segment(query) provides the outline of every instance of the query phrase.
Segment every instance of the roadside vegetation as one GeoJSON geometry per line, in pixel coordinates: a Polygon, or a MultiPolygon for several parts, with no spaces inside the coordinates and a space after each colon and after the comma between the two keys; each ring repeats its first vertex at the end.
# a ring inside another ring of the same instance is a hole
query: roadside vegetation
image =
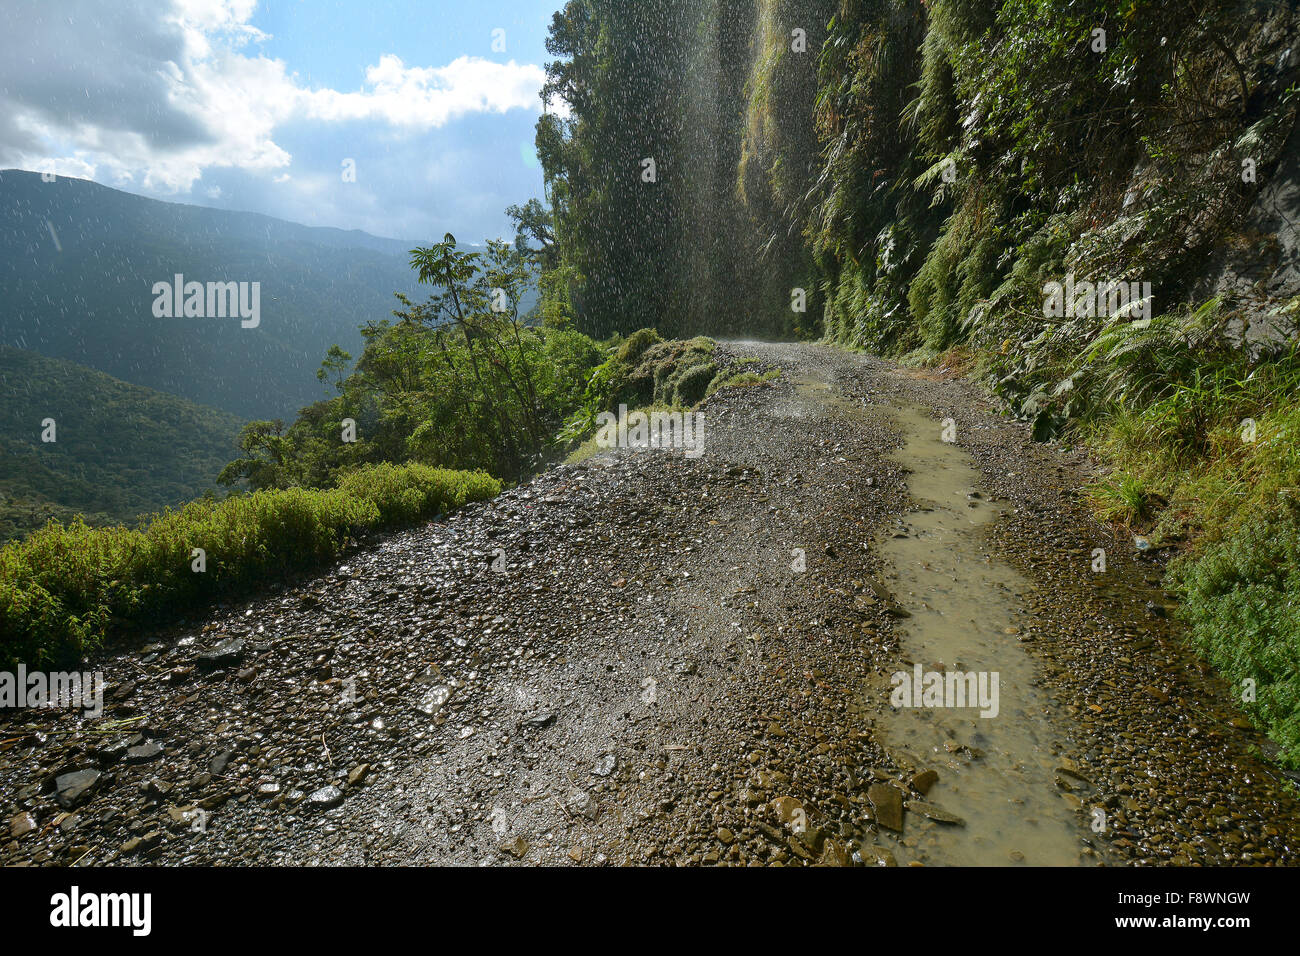
{"type": "Polygon", "coordinates": [[[159,624],[225,599],[234,598],[334,557],[362,533],[424,520],[499,493],[501,483],[485,474],[449,471],[417,464],[382,464],[357,468],[332,488],[264,490],[219,501],[209,497],[154,516],[136,527],[91,528],[78,519],[67,525],[54,522],[0,551],[0,667],[72,664],[83,654],[138,627],[159,624]]]}

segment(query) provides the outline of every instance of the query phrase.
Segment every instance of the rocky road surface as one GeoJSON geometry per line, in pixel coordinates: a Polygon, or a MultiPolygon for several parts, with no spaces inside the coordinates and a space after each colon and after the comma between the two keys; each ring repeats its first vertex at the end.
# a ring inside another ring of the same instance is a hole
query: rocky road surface
{"type": "Polygon", "coordinates": [[[1076,496],[1089,464],[1080,453],[1035,444],[967,382],[822,347],[733,342],[721,347],[783,370],[773,383],[721,391],[707,401],[705,453],[696,459],[667,449],[619,449],[548,471],[530,483],[438,522],[362,544],[332,568],[88,662],[108,683],[105,714],[95,719],[68,710],[0,713],[0,862],[12,864],[913,865],[970,862],[1033,864],[1292,864],[1300,844],[1300,804],[1293,784],[1267,761],[1269,746],[1231,709],[1232,691],[1181,648],[1155,564],[1087,517],[1076,496]],[[891,722],[891,673],[909,670],[908,625],[916,612],[960,622],[980,598],[961,589],[972,564],[997,566],[1016,614],[992,654],[1023,657],[1034,678],[1032,703],[1003,702],[1000,737],[972,716],[938,747],[891,722]],[[946,422],[976,478],[959,505],[995,509],[973,542],[983,557],[958,563],[934,593],[894,593],[882,542],[907,539],[912,519],[934,509],[911,498],[903,434],[891,407],[921,407],[937,437],[946,422]],[[1107,551],[1106,572],[1093,571],[1094,548],[1107,551]]]}

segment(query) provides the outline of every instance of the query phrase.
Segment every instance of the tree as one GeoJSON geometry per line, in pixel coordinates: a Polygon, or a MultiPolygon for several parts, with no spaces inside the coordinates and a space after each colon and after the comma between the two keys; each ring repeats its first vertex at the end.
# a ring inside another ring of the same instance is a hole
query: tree
{"type": "Polygon", "coordinates": [[[317,372],[317,378],[323,383],[328,383],[332,375],[334,386],[339,392],[343,392],[343,384],[348,363],[352,360],[352,356],[335,343],[329,348],[325,359],[317,372]]]}

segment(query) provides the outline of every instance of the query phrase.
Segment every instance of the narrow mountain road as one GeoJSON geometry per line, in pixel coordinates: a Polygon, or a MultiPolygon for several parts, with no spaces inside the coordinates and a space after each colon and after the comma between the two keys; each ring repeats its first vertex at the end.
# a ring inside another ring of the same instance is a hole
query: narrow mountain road
{"type": "Polygon", "coordinates": [[[438,522],[362,546],[325,574],[288,585],[93,663],[110,685],[104,717],[30,712],[0,716],[0,788],[8,818],[0,860],[12,863],[385,864],[1087,865],[1136,863],[1295,864],[1300,846],[1300,803],[1294,785],[1259,755],[1270,748],[1230,707],[1234,692],[1182,650],[1155,565],[1088,518],[1076,495],[1089,467],[1082,454],[1036,444],[965,382],[823,347],[731,342],[720,347],[783,371],[774,383],[721,391],[707,402],[703,456],[662,449],[609,450],[438,522]],[[985,695],[976,708],[926,694],[892,707],[894,673],[913,681],[962,671],[985,695]],[[79,771],[78,787],[60,789],[59,776],[79,771]]]}

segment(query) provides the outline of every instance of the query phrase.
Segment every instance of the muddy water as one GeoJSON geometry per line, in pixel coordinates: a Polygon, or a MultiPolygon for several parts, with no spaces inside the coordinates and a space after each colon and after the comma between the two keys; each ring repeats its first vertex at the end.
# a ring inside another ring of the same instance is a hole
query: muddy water
{"type": "Polygon", "coordinates": [[[1078,865],[1084,832],[1055,782],[1060,761],[1054,752],[1057,739],[1044,697],[1035,685],[1035,665],[1016,637],[1024,626],[1020,612],[1030,583],[985,550],[982,529],[1000,510],[977,492],[979,476],[966,452],[944,439],[941,423],[912,406],[862,407],[833,396],[827,384],[804,381],[797,386],[804,399],[820,399],[839,413],[883,419],[904,436],[904,445],[889,457],[904,467],[913,508],[880,533],[875,546],[889,568],[880,586],[907,615],[895,623],[900,636],[900,670],[915,687],[915,664],[923,674],[975,673],[978,703],[952,695],[890,702],[893,688],[883,683],[868,689],[863,712],[875,715],[875,736],[903,766],[938,771],[939,777],[925,801],[964,820],[964,826],[937,822],[909,809],[902,836],[882,835],[882,842],[891,843],[900,863],[916,861],[934,865],[1078,865]]]}
{"type": "Polygon", "coordinates": [[[1017,572],[991,558],[984,548],[980,527],[993,519],[998,509],[977,494],[978,475],[968,455],[957,445],[943,441],[940,424],[915,407],[893,407],[888,414],[905,436],[905,445],[891,457],[908,469],[908,492],[919,509],[904,517],[905,528],[886,530],[876,547],[892,569],[884,584],[911,616],[901,620],[901,651],[910,678],[917,663],[924,672],[975,672],[988,694],[979,703],[994,706],[956,708],[950,705],[970,702],[950,695],[943,706],[889,706],[877,726],[887,746],[921,768],[937,769],[940,780],[927,795],[928,801],[965,819],[966,827],[935,823],[910,812],[899,852],[930,863],[988,865],[1074,865],[1080,862],[1080,829],[1074,813],[1054,783],[1060,761],[1053,751],[1057,738],[1042,695],[1035,687],[1035,664],[1019,643],[1021,599],[1030,586],[1017,572]]]}

